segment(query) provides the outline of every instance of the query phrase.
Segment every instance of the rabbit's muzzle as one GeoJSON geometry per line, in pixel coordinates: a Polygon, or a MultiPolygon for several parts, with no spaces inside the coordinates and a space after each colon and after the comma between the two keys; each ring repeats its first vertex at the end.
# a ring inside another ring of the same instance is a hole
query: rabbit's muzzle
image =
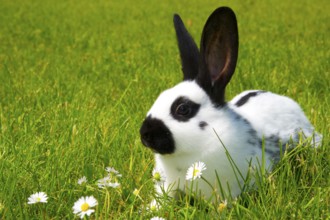
{"type": "Polygon", "coordinates": [[[144,120],[140,129],[140,134],[142,143],[147,147],[151,149],[156,153],[163,154],[169,154],[174,153],[175,149],[175,146],[173,137],[171,132],[167,127],[162,121],[158,119],[152,118],[149,116],[144,120]]]}

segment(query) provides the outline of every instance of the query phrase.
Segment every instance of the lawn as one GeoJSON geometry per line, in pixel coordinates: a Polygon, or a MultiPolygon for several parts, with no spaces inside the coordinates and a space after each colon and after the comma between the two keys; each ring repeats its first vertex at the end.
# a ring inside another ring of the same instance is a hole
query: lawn
{"type": "Polygon", "coordinates": [[[72,206],[81,196],[94,196],[98,202],[90,219],[149,219],[155,216],[172,219],[330,219],[330,152],[329,148],[330,112],[330,47],[329,4],[326,0],[260,1],[159,1],[61,0],[0,0],[0,219],[74,219],[72,206]],[[240,37],[238,65],[227,91],[228,100],[244,90],[253,89],[269,90],[295,99],[302,107],[316,130],[323,134],[323,144],[317,149],[302,144],[290,154],[286,154],[270,175],[260,177],[258,189],[245,192],[236,201],[229,201],[227,207],[219,209],[219,205],[200,201],[192,205],[184,199],[178,202],[172,201],[159,210],[148,210],[148,206],[153,197],[153,154],[140,143],[139,129],[146,113],[161,91],[178,83],[182,79],[179,56],[172,21],[173,13],[179,13],[193,37],[199,42],[202,28],[209,14],[216,8],[225,5],[232,7],[237,15],[240,37]],[[116,188],[98,188],[98,181],[107,175],[106,167],[114,167],[122,176],[116,178],[120,186],[116,188]],[[29,196],[41,190],[48,195],[47,203],[27,204],[29,196]],[[78,178],[87,177],[87,183],[78,184],[78,178]]]}

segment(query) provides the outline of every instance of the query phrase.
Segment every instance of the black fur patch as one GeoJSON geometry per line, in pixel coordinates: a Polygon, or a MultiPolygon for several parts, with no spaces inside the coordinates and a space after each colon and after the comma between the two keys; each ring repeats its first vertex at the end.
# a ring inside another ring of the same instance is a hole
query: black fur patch
{"type": "Polygon", "coordinates": [[[175,146],[173,137],[171,132],[162,121],[158,119],[152,118],[149,115],[144,121],[140,129],[140,134],[142,143],[147,147],[152,149],[155,152],[161,154],[169,154],[174,153],[175,149],[175,146]]]}
{"type": "Polygon", "coordinates": [[[204,121],[200,121],[202,122],[199,122],[199,126],[203,131],[204,129],[208,124],[208,123],[204,121]]]}
{"type": "Polygon", "coordinates": [[[248,133],[250,138],[248,139],[248,143],[252,145],[257,146],[258,144],[258,139],[257,134],[255,130],[251,128],[251,129],[248,130],[248,133]]]}
{"type": "Polygon", "coordinates": [[[235,104],[238,108],[239,107],[243,105],[246,104],[251,97],[254,97],[262,93],[265,93],[265,91],[254,91],[256,92],[252,92],[248,93],[239,99],[235,104]]]}
{"type": "MultiPolygon", "coordinates": [[[[280,152],[279,149],[274,151],[269,149],[269,146],[271,146],[268,142],[267,144],[267,140],[264,144],[265,144],[265,153],[271,156],[271,159],[272,157],[274,161],[278,161],[280,156],[280,152]]],[[[259,141],[260,148],[262,148],[263,143],[261,139],[259,141]]]]}
{"type": "MultiPolygon", "coordinates": [[[[289,150],[287,148],[287,144],[290,144],[290,142],[286,143],[282,143],[281,140],[278,135],[271,135],[265,138],[265,144],[266,144],[265,148],[265,152],[271,156],[274,161],[274,162],[278,162],[280,158],[281,151],[284,152],[285,150],[289,150]],[[268,149],[271,148],[273,149],[268,149]]],[[[260,145],[262,148],[262,140],[260,140],[260,145]]]]}
{"type": "Polygon", "coordinates": [[[189,119],[193,117],[198,113],[200,106],[200,105],[196,103],[185,97],[179,97],[172,103],[171,110],[171,115],[177,120],[182,122],[186,122],[190,120],[189,119]]]}

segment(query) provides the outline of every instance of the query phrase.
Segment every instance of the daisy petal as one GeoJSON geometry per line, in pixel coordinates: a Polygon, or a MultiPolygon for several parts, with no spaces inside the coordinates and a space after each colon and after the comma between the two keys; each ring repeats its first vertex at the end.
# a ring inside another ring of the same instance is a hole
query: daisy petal
{"type": "Polygon", "coordinates": [[[191,165],[188,169],[186,175],[186,180],[195,180],[197,178],[201,178],[202,174],[202,171],[206,170],[206,167],[205,163],[198,161],[200,162],[197,162],[191,165]]]}

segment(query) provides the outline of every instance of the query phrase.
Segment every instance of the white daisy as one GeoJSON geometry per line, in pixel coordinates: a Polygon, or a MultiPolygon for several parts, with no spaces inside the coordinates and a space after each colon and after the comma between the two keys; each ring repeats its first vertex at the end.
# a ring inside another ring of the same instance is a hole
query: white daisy
{"type": "Polygon", "coordinates": [[[47,203],[47,201],[48,197],[47,197],[46,193],[42,192],[38,192],[36,193],[31,195],[28,199],[28,204],[43,203],[47,203]]]}
{"type": "Polygon", "coordinates": [[[107,176],[103,178],[98,180],[97,183],[99,188],[105,188],[109,185],[108,184],[111,180],[112,179],[108,176],[107,176]]]}
{"type": "Polygon", "coordinates": [[[109,174],[113,173],[111,174],[116,174],[114,175],[118,177],[122,177],[122,176],[117,170],[112,167],[106,167],[105,171],[106,170],[109,174]]]}
{"type": "Polygon", "coordinates": [[[148,208],[146,209],[149,210],[152,212],[158,211],[160,209],[160,205],[155,199],[150,202],[152,203],[150,203],[148,208]]]}
{"type": "Polygon", "coordinates": [[[84,183],[87,183],[87,179],[86,176],[81,177],[83,178],[78,179],[78,184],[81,185],[84,183]]]}
{"type": "Polygon", "coordinates": [[[87,197],[82,197],[77,201],[74,204],[73,209],[73,213],[79,215],[81,219],[83,219],[85,215],[90,216],[95,210],[91,208],[97,205],[98,205],[98,203],[96,199],[92,196],[85,196],[87,197]]]}
{"type": "Polygon", "coordinates": [[[157,217],[153,217],[149,220],[164,220],[166,219],[161,217],[155,216],[157,217]]]}
{"type": "Polygon", "coordinates": [[[164,171],[160,169],[156,168],[154,169],[153,169],[152,173],[154,182],[158,185],[160,186],[165,182],[166,178],[164,171]]]}
{"type": "Polygon", "coordinates": [[[200,162],[197,162],[191,165],[188,169],[186,175],[186,180],[195,180],[197,178],[201,178],[202,174],[202,171],[206,170],[206,167],[205,163],[198,161],[200,162]]]}
{"type": "Polygon", "coordinates": [[[116,182],[110,183],[112,182],[108,183],[108,186],[114,188],[118,188],[120,185],[120,183],[116,182]]]}
{"type": "Polygon", "coordinates": [[[133,192],[133,195],[138,196],[140,192],[141,191],[135,188],[133,192]]]}
{"type": "Polygon", "coordinates": [[[97,184],[99,188],[104,188],[108,187],[117,188],[120,186],[120,183],[116,182],[111,182],[111,177],[109,176],[107,176],[101,179],[99,179],[97,184]]]}

